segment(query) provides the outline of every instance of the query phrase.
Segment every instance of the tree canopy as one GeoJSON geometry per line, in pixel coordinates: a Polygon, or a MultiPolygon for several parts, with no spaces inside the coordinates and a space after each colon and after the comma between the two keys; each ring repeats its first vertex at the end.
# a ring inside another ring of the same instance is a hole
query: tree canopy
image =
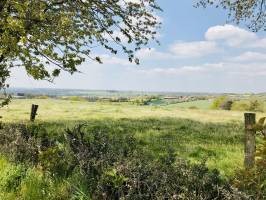
{"type": "Polygon", "coordinates": [[[47,80],[52,81],[54,77],[58,76],[62,70],[71,73],[78,72],[77,66],[84,62],[86,58],[102,63],[101,58],[97,56],[94,51],[94,47],[101,47],[115,55],[119,50],[127,55],[130,62],[140,62],[133,54],[142,47],[148,44],[150,40],[156,40],[156,32],[160,25],[156,12],[161,9],[154,0],[0,0],[0,89],[6,88],[6,80],[10,74],[10,69],[15,66],[23,66],[29,75],[38,80],[47,80]]]}
{"type": "Polygon", "coordinates": [[[261,30],[265,31],[266,29],[266,0],[201,0],[195,5],[200,6],[206,7],[212,5],[212,6],[221,7],[229,11],[229,20],[231,20],[237,23],[245,22],[249,29],[256,32],[261,30]]]}

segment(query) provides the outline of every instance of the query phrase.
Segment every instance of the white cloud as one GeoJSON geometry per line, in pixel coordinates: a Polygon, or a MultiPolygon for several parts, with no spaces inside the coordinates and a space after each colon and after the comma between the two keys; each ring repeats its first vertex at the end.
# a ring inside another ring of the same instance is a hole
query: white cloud
{"type": "Polygon", "coordinates": [[[206,40],[211,41],[222,41],[224,42],[231,47],[235,47],[240,48],[238,47],[255,48],[265,48],[266,46],[266,38],[260,38],[254,33],[238,27],[231,25],[225,24],[227,25],[220,26],[222,25],[211,27],[209,28],[205,34],[205,36],[206,40]]]}
{"type": "Polygon", "coordinates": [[[215,42],[208,41],[204,41],[186,42],[179,41],[169,47],[168,51],[164,52],[159,51],[154,48],[145,48],[138,51],[136,55],[138,57],[141,59],[145,59],[162,60],[175,59],[196,58],[205,56],[219,52],[219,48],[217,46],[215,42]]]}
{"type": "Polygon", "coordinates": [[[111,56],[107,54],[102,54],[104,55],[99,55],[99,56],[101,59],[104,65],[121,65],[125,66],[134,65],[133,63],[129,62],[129,60],[121,58],[115,56],[111,56]]]}
{"type": "Polygon", "coordinates": [[[227,59],[235,62],[255,62],[266,61],[266,54],[264,53],[249,51],[247,52],[245,52],[240,55],[233,58],[232,58],[227,59]]]}
{"type": "MultiPolygon", "coordinates": [[[[204,64],[202,65],[189,66],[171,67],[159,67],[147,69],[128,68],[126,69],[134,72],[148,75],[154,74],[161,75],[173,76],[180,75],[190,75],[194,74],[203,73],[207,72],[209,67],[212,67],[212,65],[208,64],[204,64]]],[[[214,65],[216,65],[215,63],[214,65]]]]}
{"type": "Polygon", "coordinates": [[[126,69],[133,72],[148,75],[156,75],[160,76],[162,75],[171,77],[173,76],[177,77],[184,76],[188,77],[193,76],[198,76],[203,77],[214,76],[218,78],[218,76],[224,77],[232,77],[236,76],[236,78],[262,77],[266,75],[266,62],[262,63],[244,63],[224,62],[220,62],[216,63],[206,63],[199,65],[193,65],[173,67],[159,67],[147,69],[129,68],[126,69]]]}
{"type": "MultiPolygon", "coordinates": [[[[145,59],[162,60],[173,59],[198,58],[206,57],[215,53],[219,53],[222,55],[224,48],[224,44],[229,47],[225,50],[228,52],[237,50],[245,49],[262,48],[266,48],[266,38],[260,37],[257,34],[235,26],[226,24],[226,25],[213,26],[208,29],[205,34],[205,40],[201,41],[193,41],[189,42],[185,41],[179,41],[169,46],[168,50],[164,52],[159,51],[154,48],[149,49],[147,48],[140,50],[137,54],[138,58],[145,59]]],[[[240,61],[238,62],[247,61],[261,61],[266,60],[265,55],[259,52],[253,52],[249,51],[235,58],[230,58],[234,61],[240,61]]]]}
{"type": "Polygon", "coordinates": [[[150,58],[152,58],[154,60],[158,60],[171,59],[175,58],[175,56],[167,52],[165,52],[167,53],[158,51],[154,48],[144,48],[140,50],[136,53],[136,56],[141,59],[150,58]]]}
{"type": "Polygon", "coordinates": [[[170,47],[170,51],[177,57],[182,58],[196,57],[200,57],[218,52],[218,48],[215,42],[209,41],[196,41],[194,42],[178,42],[173,45],[170,47]]]}

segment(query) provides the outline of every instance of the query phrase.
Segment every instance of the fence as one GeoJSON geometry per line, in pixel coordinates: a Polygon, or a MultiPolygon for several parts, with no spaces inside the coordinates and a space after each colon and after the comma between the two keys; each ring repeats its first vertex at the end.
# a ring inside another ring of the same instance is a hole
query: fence
{"type": "Polygon", "coordinates": [[[36,118],[37,112],[39,106],[34,104],[32,104],[31,110],[30,121],[34,122],[35,118],[36,118]]]}

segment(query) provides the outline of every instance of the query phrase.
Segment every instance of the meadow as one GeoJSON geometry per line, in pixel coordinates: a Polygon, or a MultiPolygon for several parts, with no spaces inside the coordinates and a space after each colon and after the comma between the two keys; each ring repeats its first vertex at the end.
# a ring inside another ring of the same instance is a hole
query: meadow
{"type": "MultiPolygon", "coordinates": [[[[146,199],[163,198],[176,199],[176,194],[180,195],[180,199],[211,199],[219,197],[218,199],[247,199],[245,195],[231,188],[238,179],[237,173],[243,169],[244,147],[243,138],[244,134],[243,111],[211,110],[212,100],[197,100],[192,102],[174,103],[159,102],[149,105],[140,105],[133,102],[90,102],[82,98],[46,98],[42,98],[24,99],[13,99],[9,105],[1,109],[0,150],[0,199],[46,200],[69,199],[73,200],[96,199],[106,199],[106,194],[109,199],[120,199],[116,196],[127,199],[146,199]],[[31,104],[38,104],[39,106],[35,122],[30,122],[31,104]]],[[[252,194],[257,192],[252,189],[250,190],[243,189],[244,192],[248,191],[252,194]]],[[[260,117],[266,115],[261,112],[256,115],[260,117]]]]}
{"type": "MultiPolygon", "coordinates": [[[[126,118],[130,119],[151,118],[160,118],[165,117],[176,118],[189,119],[201,122],[226,123],[243,122],[243,112],[235,111],[213,110],[208,107],[212,104],[208,100],[191,102],[179,103],[166,105],[144,106],[135,105],[131,103],[90,102],[84,101],[74,101],[55,99],[14,99],[8,106],[0,110],[0,114],[3,118],[3,122],[9,122],[28,121],[32,104],[38,104],[39,107],[37,120],[41,122],[68,121],[76,121],[94,119],[117,119],[126,118]],[[191,105],[196,107],[199,109],[190,109],[191,105]]],[[[263,116],[263,113],[258,113],[258,117],[263,116]]]]}
{"type": "MultiPolygon", "coordinates": [[[[209,109],[210,101],[206,100],[158,106],[144,106],[134,105],[130,103],[110,103],[79,101],[74,101],[54,99],[14,99],[9,106],[1,110],[2,121],[10,123],[23,122],[28,123],[29,119],[31,104],[35,103],[39,105],[38,115],[35,123],[45,124],[49,128],[51,132],[57,132],[59,128],[63,130],[67,127],[72,127],[79,123],[96,124],[107,127],[114,132],[121,129],[134,134],[146,148],[158,155],[164,151],[166,147],[171,146],[179,156],[190,160],[194,162],[199,162],[206,158],[208,167],[219,169],[224,176],[229,176],[233,174],[235,170],[243,166],[243,112],[231,111],[213,110],[209,109]],[[199,109],[190,109],[191,105],[199,109]]],[[[263,116],[263,113],[259,113],[258,116],[263,116]]]]}
{"type": "MultiPolygon", "coordinates": [[[[50,200],[69,199],[73,200],[96,199],[106,199],[106,194],[109,199],[120,199],[116,196],[127,199],[146,199],[163,198],[176,199],[176,193],[185,199],[212,199],[218,197],[218,199],[244,199],[245,194],[231,188],[237,178],[236,174],[243,168],[244,147],[243,140],[244,133],[243,116],[244,112],[217,110],[210,109],[211,100],[199,100],[191,102],[165,104],[139,105],[129,102],[89,102],[81,98],[56,99],[52,98],[37,99],[13,99],[9,105],[0,110],[1,121],[0,138],[0,199],[43,200],[50,200]],[[30,122],[30,112],[32,104],[38,104],[39,108],[35,122],[30,122]]],[[[257,113],[258,117],[264,116],[264,113],[257,113]]],[[[257,193],[252,188],[250,193],[257,193]]]]}

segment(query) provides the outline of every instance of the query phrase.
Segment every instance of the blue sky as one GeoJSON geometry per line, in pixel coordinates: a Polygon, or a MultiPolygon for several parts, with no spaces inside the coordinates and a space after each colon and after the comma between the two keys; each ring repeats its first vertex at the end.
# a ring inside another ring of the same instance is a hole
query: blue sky
{"type": "Polygon", "coordinates": [[[13,70],[12,75],[9,81],[12,87],[47,88],[95,89],[133,90],[142,91],[165,91],[200,92],[266,92],[266,35],[264,32],[255,34],[242,27],[231,24],[226,24],[227,16],[223,10],[212,8],[203,9],[193,7],[193,1],[187,0],[158,0],[159,3],[164,11],[159,16],[163,24],[159,35],[160,45],[153,44],[137,53],[142,65],[138,66],[129,63],[123,55],[114,56],[99,52],[103,58],[104,64],[100,65],[89,61],[80,66],[81,74],[70,75],[65,73],[52,84],[44,81],[35,81],[28,77],[22,69],[13,70]]]}

